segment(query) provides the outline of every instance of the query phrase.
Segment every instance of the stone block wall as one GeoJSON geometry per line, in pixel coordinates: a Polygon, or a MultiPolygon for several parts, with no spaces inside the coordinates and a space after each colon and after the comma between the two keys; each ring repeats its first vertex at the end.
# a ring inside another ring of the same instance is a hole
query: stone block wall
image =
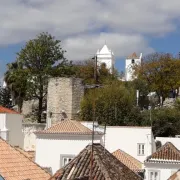
{"type": "Polygon", "coordinates": [[[47,120],[48,122],[50,118],[51,119],[51,123],[54,124],[64,119],[75,119],[77,116],[77,114],[80,109],[80,102],[84,94],[84,85],[82,84],[82,80],[78,78],[67,78],[61,77],[63,78],[50,78],[49,81],[48,85],[47,104],[47,120]]]}

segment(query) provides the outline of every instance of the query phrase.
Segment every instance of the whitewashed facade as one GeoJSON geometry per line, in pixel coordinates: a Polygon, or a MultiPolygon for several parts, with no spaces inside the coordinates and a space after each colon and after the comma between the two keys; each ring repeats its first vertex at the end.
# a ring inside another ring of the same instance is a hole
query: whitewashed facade
{"type": "MultiPolygon", "coordinates": [[[[56,126],[56,125],[44,131],[36,133],[35,133],[37,137],[36,140],[36,149],[35,162],[39,164],[40,166],[45,167],[50,167],[52,170],[52,174],[56,173],[55,172],[66,164],[73,158],[77,155],[78,155],[80,151],[84,149],[87,145],[92,143],[92,135],[90,130],[89,129],[87,134],[84,130],[84,127],[81,126],[76,124],[69,124],[69,123],[57,128],[56,126]],[[84,132],[79,132],[79,130],[83,130],[84,132]],[[77,130],[76,126],[80,126],[77,130]],[[54,128],[55,126],[54,130],[50,130],[54,128]]],[[[96,134],[94,137],[94,142],[97,143],[102,143],[102,134],[96,134]]],[[[64,121],[68,121],[70,120],[66,120],[64,121]]]]}
{"type": "Polygon", "coordinates": [[[135,54],[137,53],[133,53],[132,55],[128,56],[126,60],[125,61],[125,79],[126,81],[130,81],[134,80],[135,76],[134,78],[133,72],[134,74],[134,68],[133,70],[134,65],[138,65],[141,64],[142,54],[142,52],[139,57],[135,54]]]}
{"type": "Polygon", "coordinates": [[[22,126],[22,122],[23,116],[21,114],[8,112],[4,113],[5,112],[1,113],[0,114],[0,136],[10,144],[14,146],[18,146],[22,148],[23,148],[23,139],[22,126]]]}
{"type": "Polygon", "coordinates": [[[36,147],[36,135],[34,133],[41,130],[44,130],[46,126],[46,124],[40,123],[24,123],[22,124],[23,140],[24,138],[23,149],[26,151],[35,151],[36,147]]]}
{"type": "Polygon", "coordinates": [[[144,162],[147,156],[151,155],[152,153],[156,151],[155,141],[154,138],[151,127],[147,127],[121,126],[107,126],[106,130],[105,141],[105,148],[111,152],[117,151],[115,150],[120,149],[124,151],[132,156],[141,162],[144,162]]]}
{"type": "MultiPolygon", "coordinates": [[[[107,126],[106,129],[106,133],[104,137],[103,135],[103,143],[108,151],[113,152],[117,150],[118,149],[120,149],[132,156],[136,159],[143,163],[147,156],[151,155],[152,153],[156,151],[156,147],[154,138],[151,127],[147,127],[127,126],[107,126]]],[[[99,127],[97,121],[95,124],[95,130],[98,131],[104,132],[104,127],[100,126],[99,127]]],[[[82,124],[91,129],[92,129],[92,122],[82,122],[82,124]]]]}
{"type": "Polygon", "coordinates": [[[99,66],[104,63],[106,66],[106,67],[110,72],[111,73],[113,72],[114,66],[115,61],[114,54],[107,46],[106,43],[102,48],[101,50],[98,50],[96,54],[97,58],[97,62],[98,66],[99,66]]]}
{"type": "Polygon", "coordinates": [[[154,153],[146,159],[144,163],[145,173],[145,180],[166,180],[180,168],[180,152],[172,143],[168,142],[166,143],[154,153]]]}

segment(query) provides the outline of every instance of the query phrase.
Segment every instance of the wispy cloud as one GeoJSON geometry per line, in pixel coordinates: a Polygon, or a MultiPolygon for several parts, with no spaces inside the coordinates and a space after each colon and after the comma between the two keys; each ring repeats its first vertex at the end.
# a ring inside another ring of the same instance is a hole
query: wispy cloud
{"type": "Polygon", "coordinates": [[[148,36],[160,36],[172,31],[176,30],[180,13],[180,0],[175,0],[171,1],[167,0],[100,0],[31,0],[7,0],[1,2],[0,11],[0,22],[1,26],[0,33],[0,44],[14,44],[23,42],[33,37],[38,33],[44,31],[48,31],[63,41],[63,45],[68,52],[67,54],[70,59],[82,59],[88,57],[88,54],[95,53],[96,50],[102,46],[105,39],[118,58],[135,51],[146,53],[154,50],[150,47],[146,38],[148,36]],[[102,33],[102,28],[106,32],[102,33]]]}

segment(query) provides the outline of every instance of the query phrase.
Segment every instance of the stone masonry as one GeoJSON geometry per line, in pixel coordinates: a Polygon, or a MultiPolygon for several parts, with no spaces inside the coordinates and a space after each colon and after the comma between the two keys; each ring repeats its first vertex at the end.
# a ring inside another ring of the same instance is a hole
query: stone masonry
{"type": "Polygon", "coordinates": [[[47,122],[50,118],[51,120],[51,124],[54,124],[64,119],[76,119],[78,115],[78,113],[80,109],[80,102],[84,94],[84,86],[82,83],[82,79],[76,78],[67,78],[61,77],[63,78],[50,78],[49,81],[48,85],[47,104],[47,122]]]}

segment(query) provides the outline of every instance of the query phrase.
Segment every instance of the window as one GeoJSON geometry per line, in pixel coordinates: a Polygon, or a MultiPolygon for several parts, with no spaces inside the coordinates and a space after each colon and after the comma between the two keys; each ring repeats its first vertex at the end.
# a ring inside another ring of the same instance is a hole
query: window
{"type": "Polygon", "coordinates": [[[75,156],[73,155],[61,155],[60,158],[60,168],[61,168],[68,164],[75,156]]]}
{"type": "Polygon", "coordinates": [[[62,165],[64,166],[68,164],[72,159],[73,158],[65,157],[63,159],[63,164],[62,165]]]}
{"type": "Polygon", "coordinates": [[[136,63],[135,62],[134,58],[133,60],[132,58],[132,64],[136,63]]]}
{"type": "Polygon", "coordinates": [[[138,155],[145,155],[145,144],[138,144],[138,155]]]}
{"type": "Polygon", "coordinates": [[[160,180],[160,176],[159,171],[151,171],[149,172],[149,176],[148,180],[160,180]]]}

